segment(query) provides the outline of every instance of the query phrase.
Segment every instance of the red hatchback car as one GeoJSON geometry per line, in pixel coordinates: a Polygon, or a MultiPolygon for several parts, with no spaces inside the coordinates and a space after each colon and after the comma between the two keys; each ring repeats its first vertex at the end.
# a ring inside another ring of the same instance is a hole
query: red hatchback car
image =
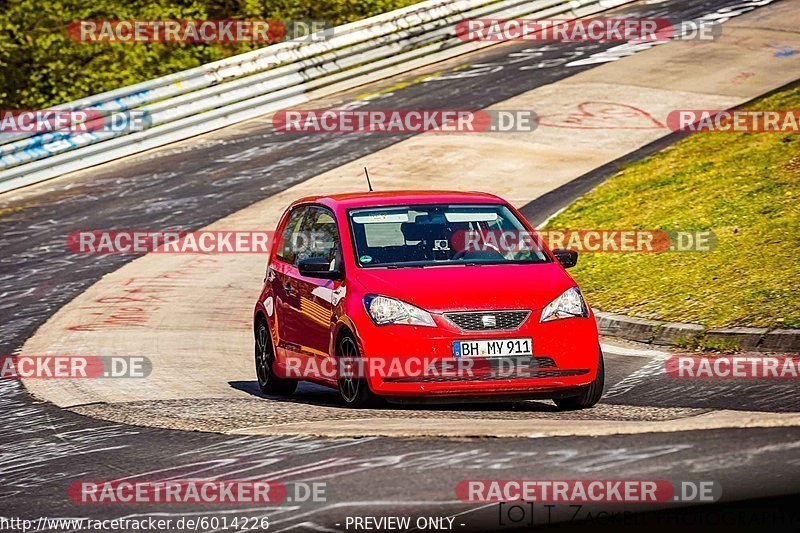
{"type": "Polygon", "coordinates": [[[347,406],[364,407],[379,397],[397,401],[425,398],[473,400],[478,398],[553,399],[561,409],[589,408],[598,402],[603,392],[604,369],[595,320],[575,282],[564,270],[577,262],[576,251],[547,249],[521,214],[498,196],[481,193],[427,191],[390,191],[303,198],[290,206],[280,220],[271,249],[264,285],[254,311],[255,359],[258,382],[264,394],[293,394],[299,380],[307,380],[337,388],[347,406]]]}

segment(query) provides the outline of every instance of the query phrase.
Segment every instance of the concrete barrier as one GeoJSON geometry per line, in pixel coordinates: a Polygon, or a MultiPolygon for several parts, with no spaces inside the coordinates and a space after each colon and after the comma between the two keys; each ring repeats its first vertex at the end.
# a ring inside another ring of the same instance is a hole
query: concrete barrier
{"type": "Polygon", "coordinates": [[[398,10],[334,28],[332,36],[323,40],[303,42],[283,42],[202,66],[58,106],[53,109],[87,109],[107,111],[141,110],[149,114],[149,126],[141,131],[23,134],[0,135],[0,193],[181,140],[281,109],[440,61],[494,44],[490,42],[465,42],[456,37],[455,26],[458,21],[471,18],[577,18],[627,3],[631,0],[430,0],[398,10]]]}
{"type": "Polygon", "coordinates": [[[667,322],[645,319],[594,310],[595,318],[600,334],[638,342],[662,345],[685,346],[695,346],[699,344],[734,350],[800,353],[800,329],[775,329],[771,331],[767,328],[735,327],[707,329],[700,324],[667,322]]]}

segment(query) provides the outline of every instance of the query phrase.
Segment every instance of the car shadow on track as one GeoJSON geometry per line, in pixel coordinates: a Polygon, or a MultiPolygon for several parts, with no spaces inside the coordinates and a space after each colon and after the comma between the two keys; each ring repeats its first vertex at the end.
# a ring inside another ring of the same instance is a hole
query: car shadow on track
{"type": "MultiPolygon", "coordinates": [[[[448,412],[473,411],[519,411],[548,413],[559,411],[555,405],[541,401],[528,401],[500,402],[495,401],[486,401],[430,403],[425,402],[415,403],[400,403],[381,401],[375,405],[373,409],[386,409],[396,411],[406,410],[411,411],[420,410],[448,412]]],[[[295,393],[289,396],[275,396],[262,393],[256,381],[229,381],[229,385],[233,388],[257,397],[277,402],[306,404],[321,407],[339,407],[347,410],[337,391],[323,386],[308,382],[301,382],[295,393]]]]}

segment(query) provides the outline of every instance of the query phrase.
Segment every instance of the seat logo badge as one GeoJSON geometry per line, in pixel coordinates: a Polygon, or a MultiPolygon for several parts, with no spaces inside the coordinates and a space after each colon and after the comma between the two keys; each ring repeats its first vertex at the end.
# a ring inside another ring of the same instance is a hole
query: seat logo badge
{"type": "Polygon", "coordinates": [[[493,315],[482,315],[481,319],[483,326],[488,328],[491,327],[496,327],[496,317],[493,315]]]}

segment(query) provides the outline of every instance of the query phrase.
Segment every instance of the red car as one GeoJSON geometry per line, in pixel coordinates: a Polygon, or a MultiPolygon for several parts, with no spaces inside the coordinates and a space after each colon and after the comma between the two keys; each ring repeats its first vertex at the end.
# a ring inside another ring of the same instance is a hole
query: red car
{"type": "Polygon", "coordinates": [[[270,252],[264,286],[254,310],[255,358],[259,386],[264,393],[274,395],[292,394],[302,379],[337,388],[347,406],[363,407],[382,397],[393,400],[547,398],[563,409],[589,408],[598,402],[603,392],[604,369],[595,320],[575,282],[564,270],[577,262],[576,251],[547,249],[519,211],[497,196],[481,193],[426,191],[394,191],[347,194],[304,198],[291,205],[280,220],[270,252]]]}

